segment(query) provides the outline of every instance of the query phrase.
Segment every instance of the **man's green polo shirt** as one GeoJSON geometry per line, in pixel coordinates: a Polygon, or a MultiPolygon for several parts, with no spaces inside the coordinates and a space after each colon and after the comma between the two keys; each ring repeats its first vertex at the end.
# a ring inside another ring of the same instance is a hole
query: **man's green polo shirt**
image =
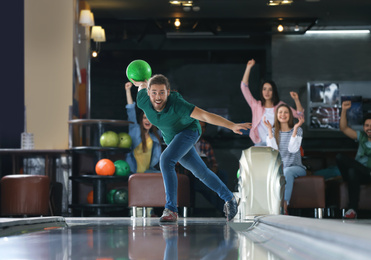
{"type": "Polygon", "coordinates": [[[196,106],[184,100],[182,96],[177,92],[172,91],[168,97],[165,107],[161,112],[157,112],[153,107],[149,97],[147,93],[147,89],[143,89],[138,92],[137,99],[137,104],[139,108],[143,110],[147,117],[150,122],[161,130],[164,140],[167,145],[171,142],[175,135],[184,130],[187,129],[194,131],[198,131],[199,134],[201,134],[201,128],[199,122],[195,119],[190,117],[190,116],[196,106]]]}

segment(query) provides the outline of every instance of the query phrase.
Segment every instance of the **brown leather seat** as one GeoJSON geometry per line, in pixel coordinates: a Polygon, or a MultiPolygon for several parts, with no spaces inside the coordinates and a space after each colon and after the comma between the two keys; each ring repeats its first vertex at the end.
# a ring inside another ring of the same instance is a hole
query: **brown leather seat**
{"type": "MultiPolygon", "coordinates": [[[[164,207],[166,203],[166,198],[162,174],[160,173],[135,173],[130,176],[128,182],[128,189],[129,195],[128,206],[133,208],[133,212],[134,218],[136,215],[136,207],[164,207]]],[[[178,193],[177,200],[178,207],[184,207],[185,213],[186,217],[186,208],[190,206],[190,185],[188,176],[181,174],[177,174],[178,180],[178,193]]]]}
{"type": "Polygon", "coordinates": [[[297,209],[312,208],[318,210],[318,217],[321,218],[326,204],[325,197],[325,182],[323,176],[314,176],[310,175],[296,178],[294,182],[292,194],[289,206],[289,208],[299,208],[297,209]]]}
{"type": "Polygon", "coordinates": [[[18,175],[10,175],[4,176],[1,180],[1,216],[33,216],[48,215],[49,211],[49,189],[50,181],[48,176],[40,175],[25,175],[22,174],[18,175]]]}

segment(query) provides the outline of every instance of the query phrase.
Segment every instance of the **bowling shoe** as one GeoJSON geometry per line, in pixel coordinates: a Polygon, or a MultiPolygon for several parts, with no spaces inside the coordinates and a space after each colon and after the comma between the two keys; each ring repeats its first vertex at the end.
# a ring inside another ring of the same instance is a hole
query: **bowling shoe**
{"type": "Polygon", "coordinates": [[[223,210],[228,221],[232,220],[234,218],[238,211],[238,206],[240,201],[239,199],[237,203],[235,196],[230,201],[226,202],[224,206],[224,210],[223,210]]]}
{"type": "Polygon", "coordinates": [[[346,211],[343,218],[346,219],[355,219],[357,218],[357,214],[355,210],[351,209],[350,209],[346,211]]]}
{"type": "Polygon", "coordinates": [[[176,212],[172,212],[172,211],[166,208],[165,208],[162,215],[160,219],[160,222],[176,222],[178,218],[178,214],[176,212]]]}

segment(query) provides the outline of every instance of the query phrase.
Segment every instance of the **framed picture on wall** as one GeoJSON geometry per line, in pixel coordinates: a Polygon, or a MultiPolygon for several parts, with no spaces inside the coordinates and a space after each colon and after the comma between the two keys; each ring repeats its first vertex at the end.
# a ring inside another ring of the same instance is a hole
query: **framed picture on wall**
{"type": "Polygon", "coordinates": [[[339,107],[316,106],[315,106],[311,106],[313,107],[310,107],[310,125],[309,125],[311,129],[339,129],[339,124],[340,114],[339,107]]]}
{"type": "Polygon", "coordinates": [[[340,106],[340,97],[339,84],[337,83],[308,83],[308,87],[310,99],[310,103],[314,104],[331,106],[336,105],[340,106]]]}
{"type": "Polygon", "coordinates": [[[307,97],[306,122],[309,130],[317,131],[318,130],[336,130],[340,131],[339,126],[342,101],[347,100],[352,101],[352,106],[347,112],[347,120],[349,125],[356,130],[363,130],[363,116],[367,113],[371,113],[371,81],[314,81],[312,82],[307,82],[307,97]]]}
{"type": "Polygon", "coordinates": [[[308,113],[309,120],[307,120],[310,129],[330,129],[338,130],[339,128],[340,110],[339,112],[340,102],[340,95],[339,84],[334,82],[308,82],[307,86],[308,90],[308,103],[309,109],[307,109],[308,113]]]}
{"type": "Polygon", "coordinates": [[[351,102],[351,106],[349,110],[348,108],[347,115],[347,119],[348,125],[354,126],[357,125],[362,125],[363,123],[363,117],[362,96],[348,95],[342,95],[341,98],[341,102],[348,100],[352,101],[351,102]]]}

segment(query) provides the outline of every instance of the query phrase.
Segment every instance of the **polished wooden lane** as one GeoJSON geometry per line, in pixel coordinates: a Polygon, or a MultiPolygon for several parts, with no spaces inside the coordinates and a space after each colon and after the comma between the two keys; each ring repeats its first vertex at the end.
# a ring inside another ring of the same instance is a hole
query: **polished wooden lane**
{"type": "Polygon", "coordinates": [[[350,221],[306,218],[278,215],[280,216],[262,216],[256,217],[252,220],[236,220],[228,223],[222,218],[180,218],[176,224],[160,224],[158,218],[67,218],[60,217],[17,219],[0,219],[0,259],[132,259],[232,259],[248,260],[253,259],[265,260],[280,259],[368,259],[371,254],[369,236],[371,228],[371,220],[362,220],[350,221]]]}

